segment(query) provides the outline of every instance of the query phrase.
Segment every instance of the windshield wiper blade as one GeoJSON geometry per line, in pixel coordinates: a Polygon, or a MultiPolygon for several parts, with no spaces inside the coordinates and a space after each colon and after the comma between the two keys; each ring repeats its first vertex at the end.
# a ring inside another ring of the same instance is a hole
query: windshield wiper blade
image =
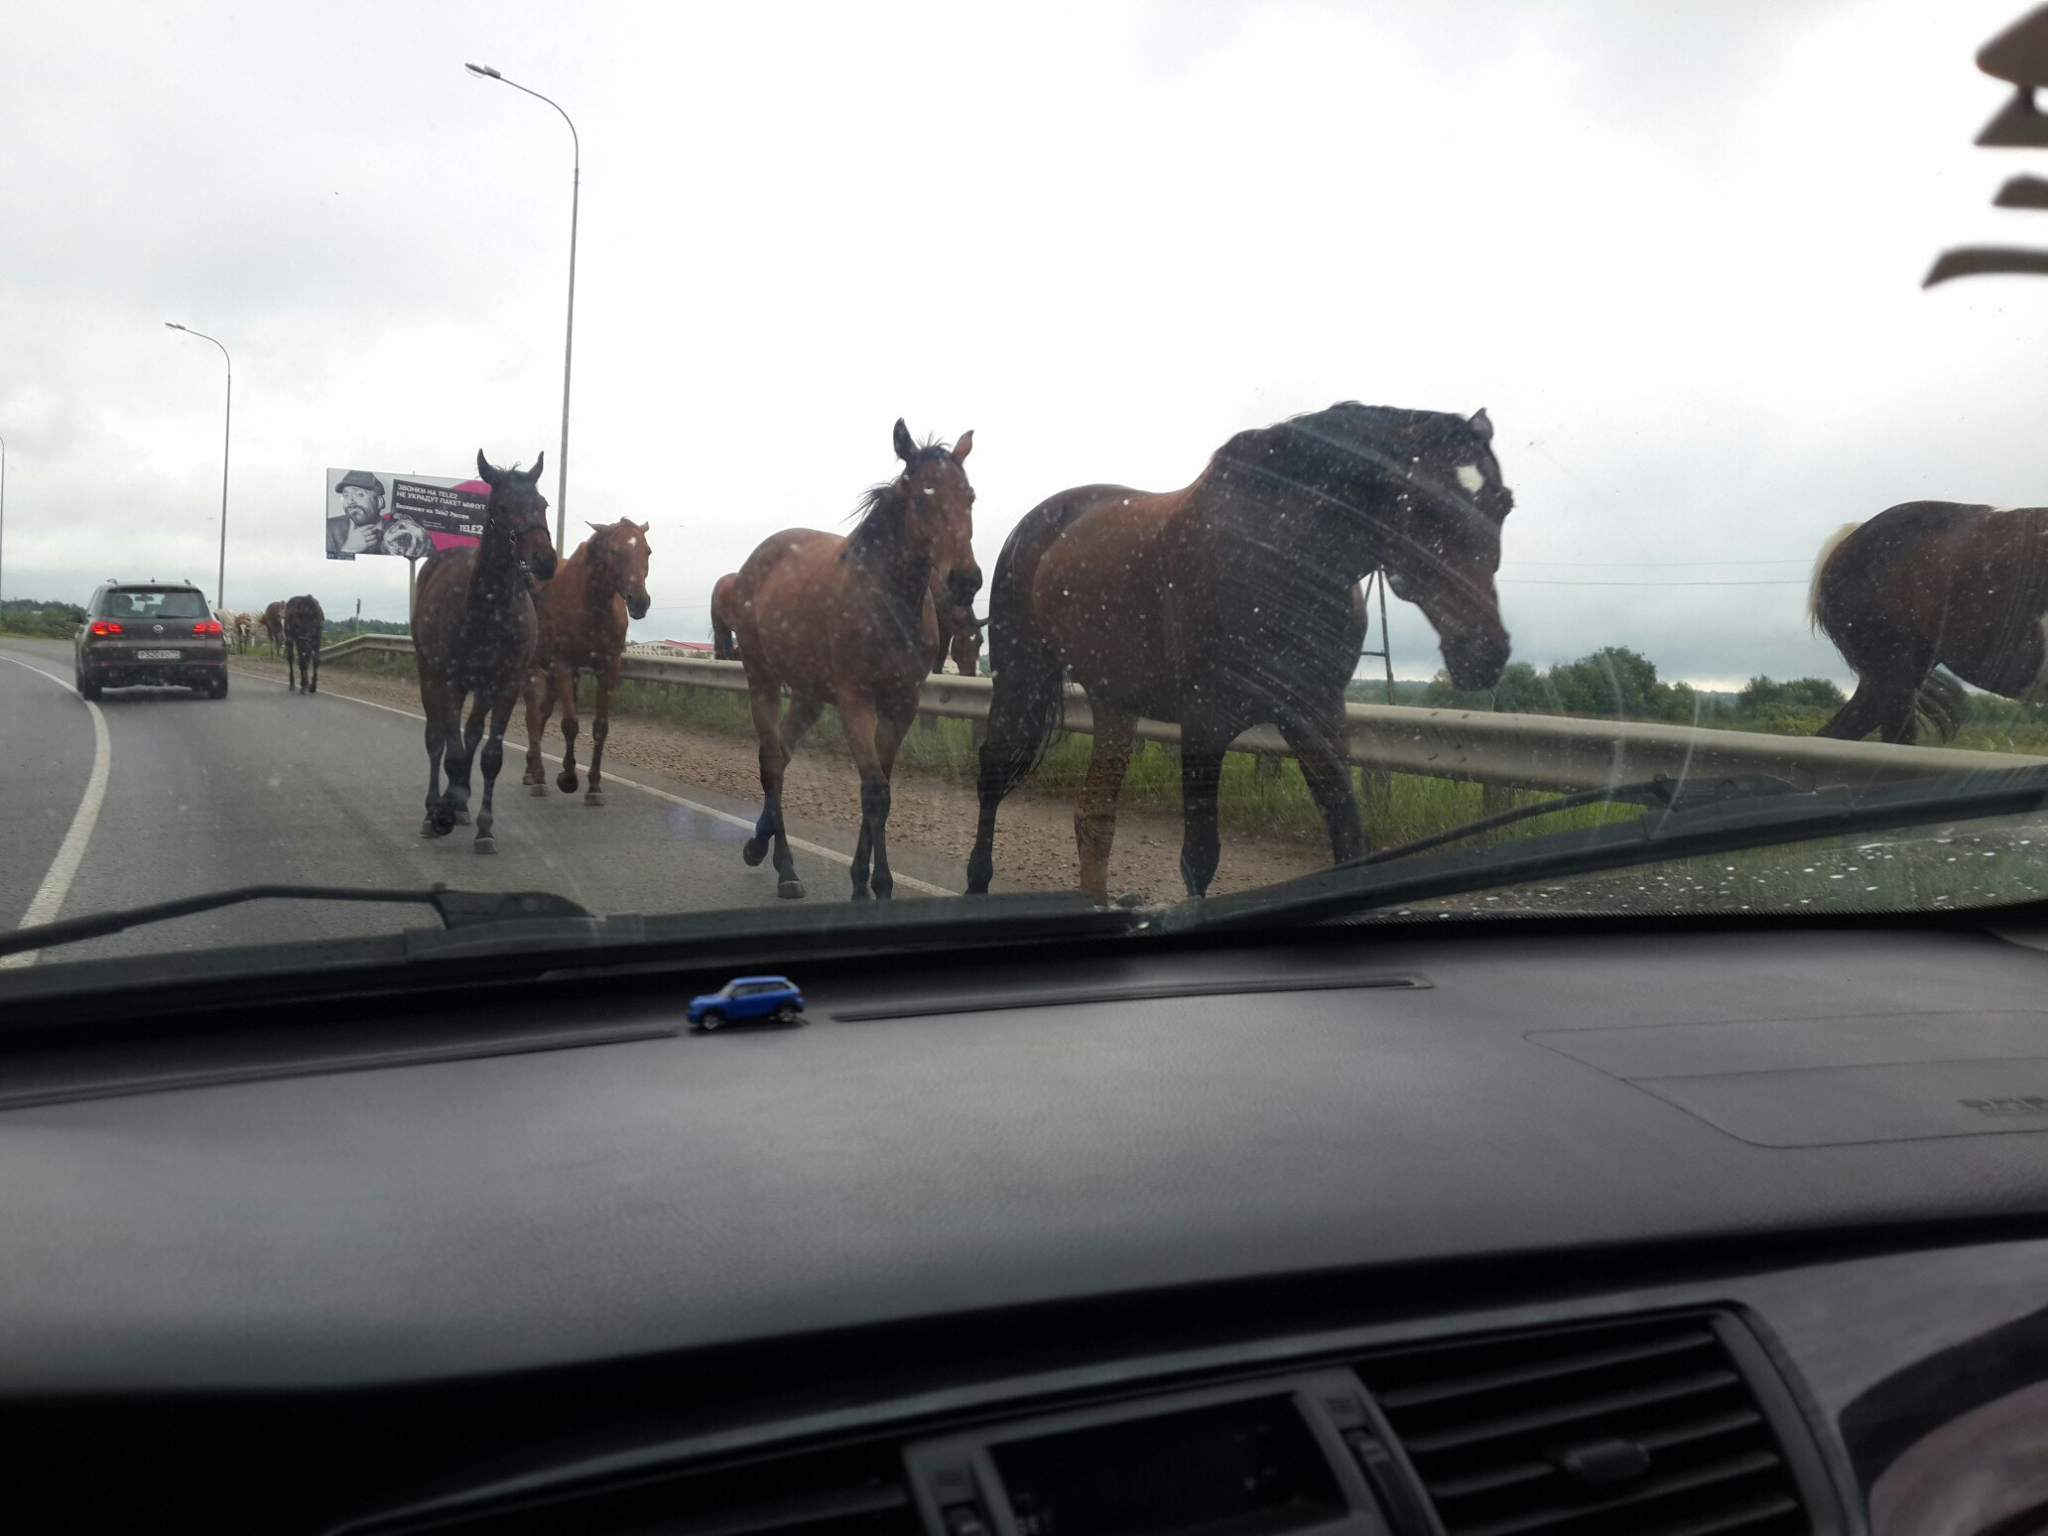
{"type": "Polygon", "coordinates": [[[2048,766],[1935,778],[1861,789],[1789,790],[1783,785],[1746,796],[1728,787],[1736,781],[1708,781],[1699,797],[1677,796],[1669,809],[1653,805],[1641,819],[1503,841],[1478,850],[1374,863],[1372,856],[1260,889],[1188,903],[1154,915],[1151,927],[1157,933],[1316,922],[1409,902],[1694,856],[1951,821],[1977,820],[2048,810],[2048,766]]]}
{"type": "Polygon", "coordinates": [[[546,892],[481,892],[452,890],[440,884],[426,889],[387,889],[295,884],[254,884],[18,929],[0,936],[0,956],[60,947],[178,918],[253,902],[278,900],[431,905],[447,930],[504,922],[594,918],[588,910],[564,897],[546,892]]]}

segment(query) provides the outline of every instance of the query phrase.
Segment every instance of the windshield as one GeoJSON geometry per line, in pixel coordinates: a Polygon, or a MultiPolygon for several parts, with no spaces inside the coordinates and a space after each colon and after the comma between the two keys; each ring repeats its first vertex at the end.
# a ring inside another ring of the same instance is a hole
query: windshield
{"type": "Polygon", "coordinates": [[[1127,3],[933,14],[889,1],[784,21],[749,8],[604,7],[561,34],[555,14],[197,6],[168,39],[97,3],[16,16],[0,66],[16,192],[0,327],[0,761],[0,934],[256,885],[302,887],[0,955],[0,972],[64,968],[90,989],[96,961],[393,935],[435,920],[408,892],[547,894],[552,921],[745,912],[751,964],[776,970],[839,923],[927,902],[998,927],[1014,898],[1064,893],[1097,913],[1173,908],[1182,930],[1216,903],[1330,874],[1311,920],[1506,914],[1923,911],[2037,900],[2048,883],[2048,812],[1970,789],[2048,759],[2048,453],[2037,360],[2048,337],[2044,132],[1974,140],[2048,71],[2048,22],[1977,61],[2018,3],[1810,5],[1127,3]],[[1501,847],[1577,850],[1617,828],[1593,865],[1493,859],[1501,847]]]}

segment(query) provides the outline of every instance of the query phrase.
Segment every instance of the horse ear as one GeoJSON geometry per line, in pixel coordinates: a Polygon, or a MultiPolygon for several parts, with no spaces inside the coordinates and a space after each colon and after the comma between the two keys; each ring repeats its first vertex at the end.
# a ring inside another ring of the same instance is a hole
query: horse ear
{"type": "Polygon", "coordinates": [[[973,432],[971,429],[962,435],[953,448],[953,455],[956,461],[964,461],[971,451],[973,444],[973,432]]]}
{"type": "Polygon", "coordinates": [[[1483,442],[1490,444],[1493,437],[1493,427],[1485,409],[1481,407],[1468,421],[1468,425],[1483,442]]]}
{"type": "Polygon", "coordinates": [[[916,446],[903,419],[899,418],[894,426],[893,439],[894,450],[899,457],[907,463],[913,458],[916,452],[916,446]]]}
{"type": "Polygon", "coordinates": [[[537,483],[543,471],[545,455],[544,449],[537,457],[531,470],[526,472],[525,477],[530,483],[537,483]]]}
{"type": "Polygon", "coordinates": [[[651,526],[651,522],[643,522],[636,525],[640,533],[644,535],[650,531],[651,526]]]}
{"type": "Polygon", "coordinates": [[[604,533],[609,525],[586,520],[586,526],[595,533],[604,533]]]}
{"type": "Polygon", "coordinates": [[[498,482],[499,471],[489,464],[482,450],[478,449],[477,464],[479,477],[487,484],[495,486],[498,482]]]}

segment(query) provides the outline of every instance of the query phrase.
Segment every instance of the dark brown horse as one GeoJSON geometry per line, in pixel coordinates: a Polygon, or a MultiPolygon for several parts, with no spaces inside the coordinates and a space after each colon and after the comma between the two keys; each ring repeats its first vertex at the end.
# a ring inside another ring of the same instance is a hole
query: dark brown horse
{"type": "Polygon", "coordinates": [[[737,574],[737,635],[759,741],[764,810],[743,854],[748,865],[758,865],[772,844],[780,897],[802,897],[782,820],[781,797],[785,763],[826,704],[836,705],[861,782],[861,824],[851,873],[855,900],[872,894],[885,899],[894,891],[885,840],[893,762],[931,668],[937,633],[929,591],[933,574],[957,605],[969,607],[982,579],[971,548],[973,492],[962,466],[973,445],[969,431],[951,449],[940,443],[915,444],[901,419],[894,427],[894,447],[904,466],[897,478],[866,493],[850,537],[800,529],[777,533],[759,545],[737,574]],[[791,694],[787,714],[779,719],[783,688],[791,694]]]}
{"type": "Polygon", "coordinates": [[[1061,493],[1029,512],[1007,541],[996,568],[989,611],[995,681],[987,739],[981,752],[979,826],[967,873],[969,892],[988,890],[997,807],[1035,765],[1062,717],[1065,674],[1086,690],[1093,713],[1093,755],[1075,813],[1081,889],[1104,903],[1117,800],[1140,716],[1180,724],[1184,831],[1181,871],[1189,895],[1204,895],[1218,863],[1217,793],[1224,752],[1248,726],[1274,722],[1295,752],[1339,862],[1365,852],[1366,838],[1348,767],[1343,696],[1363,643],[1364,613],[1356,585],[1367,572],[1383,568],[1396,594],[1419,605],[1437,631],[1453,684],[1474,691],[1496,682],[1510,654],[1494,588],[1503,521],[1513,503],[1492,450],[1489,418],[1344,404],[1231,438],[1187,489],[1160,495],[1099,484],[1061,493]]]}
{"type": "Polygon", "coordinates": [[[646,584],[650,551],[646,540],[649,524],[622,520],[610,525],[590,523],[592,534],[534,595],[538,635],[526,691],[528,749],[524,780],[533,795],[545,795],[545,777],[541,745],[549,718],[558,701],[562,710],[563,768],[556,782],[562,793],[573,793],[578,786],[574,749],[579,726],[574,684],[579,670],[593,671],[597,683],[586,805],[602,805],[601,761],[608,732],[610,699],[618,680],[627,641],[628,619],[645,618],[650,602],[646,584]]]}
{"type": "Polygon", "coordinates": [[[2040,697],[2048,669],[2048,508],[1997,508],[1941,502],[1912,502],[1894,506],[1862,524],[1844,526],[1825,544],[1814,569],[1808,612],[1814,627],[1836,645],[1859,679],[1854,695],[1817,734],[1853,741],[1876,730],[1889,742],[1914,743],[1924,720],[1943,740],[1953,735],[1961,719],[1964,693],[1938,666],[1978,687],[2016,699],[2040,697]]]}
{"type": "Polygon", "coordinates": [[[299,686],[307,695],[317,691],[324,626],[324,612],[316,599],[308,594],[290,598],[283,606],[282,626],[284,641],[288,692],[299,686]]]}
{"type": "Polygon", "coordinates": [[[711,602],[714,659],[738,660],[736,628],[738,573],[729,573],[720,577],[714,585],[711,602]]]}
{"type": "Polygon", "coordinates": [[[969,606],[954,602],[945,590],[935,571],[929,595],[933,604],[936,638],[931,669],[934,674],[943,672],[946,660],[950,657],[961,675],[972,676],[978,673],[984,630],[983,622],[974,616],[969,606]]]}
{"type": "Polygon", "coordinates": [[[261,623],[268,637],[274,654],[281,652],[284,642],[284,622],[286,603],[281,600],[268,604],[261,617],[261,623]]]}
{"type": "Polygon", "coordinates": [[[493,791],[503,756],[503,737],[527,676],[538,630],[527,572],[545,582],[555,573],[556,555],[546,522],[547,499],[537,490],[544,454],[530,471],[493,468],[478,451],[478,472],[490,488],[479,545],[437,551],[420,570],[413,597],[412,621],[429,763],[429,784],[421,836],[443,836],[468,820],[471,769],[488,722],[489,735],[482,752],[484,791],[476,822],[475,852],[493,853],[493,791]],[[463,703],[473,694],[476,699],[465,729],[462,717],[463,703]],[[448,785],[443,793],[439,776],[445,752],[448,785]]]}

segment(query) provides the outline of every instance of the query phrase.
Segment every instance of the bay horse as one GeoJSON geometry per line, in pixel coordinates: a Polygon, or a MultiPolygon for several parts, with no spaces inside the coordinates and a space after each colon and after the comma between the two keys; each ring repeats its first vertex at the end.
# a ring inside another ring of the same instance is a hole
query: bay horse
{"type": "Polygon", "coordinates": [[[836,705],[861,783],[861,824],[851,870],[853,899],[890,898],[894,889],[885,846],[893,761],[916,712],[922,682],[931,669],[936,627],[930,593],[933,576],[957,605],[969,607],[983,580],[971,547],[974,494],[963,467],[972,446],[972,431],[950,447],[935,441],[918,445],[899,418],[892,443],[904,467],[894,480],[868,490],[857,509],[857,524],[846,538],[808,529],[784,530],[762,542],[737,572],[736,633],[758,738],[764,810],[742,853],[747,865],[758,865],[772,846],[781,898],[804,896],[789,849],[780,808],[784,770],[796,747],[827,704],[836,705]],[[785,715],[779,698],[785,686],[791,698],[785,715]]]}
{"type": "Polygon", "coordinates": [[[952,659],[960,675],[977,676],[984,632],[982,621],[973,615],[970,607],[953,602],[934,572],[930,592],[936,630],[936,639],[931,670],[935,674],[942,673],[947,659],[952,659]]]}
{"type": "Polygon", "coordinates": [[[988,615],[995,680],[979,776],[979,824],[966,875],[970,894],[988,890],[998,806],[1039,761],[1062,718],[1067,674],[1087,692],[1094,728],[1091,760],[1075,813],[1080,888],[1104,904],[1117,801],[1140,716],[1180,725],[1184,835],[1180,866],[1187,895],[1203,897],[1218,865],[1217,796],[1224,751],[1250,725],[1274,722],[1295,752],[1339,863],[1366,852],[1367,836],[1348,770],[1344,696],[1366,632],[1359,580],[1382,569],[1396,595],[1418,604],[1435,629],[1454,686],[1479,691],[1496,683],[1511,653],[1494,586],[1504,520],[1513,505],[1492,448],[1492,424],[1483,410],[1471,416],[1344,404],[1231,437],[1189,487],[1161,494],[1102,484],[1060,492],[1028,513],[1006,541],[993,577],[988,615]]]}
{"type": "Polygon", "coordinates": [[[295,685],[308,694],[317,692],[324,627],[324,612],[316,599],[308,594],[290,598],[284,605],[282,628],[284,637],[288,691],[292,691],[295,685]],[[298,675],[294,679],[295,657],[298,675]]]}
{"type": "Polygon", "coordinates": [[[714,585],[711,602],[714,659],[725,660],[739,659],[735,635],[736,627],[738,573],[722,575],[714,585]]]}
{"type": "Polygon", "coordinates": [[[266,606],[260,621],[275,654],[281,651],[284,643],[284,618],[286,605],[284,601],[275,601],[266,606]]]}
{"type": "Polygon", "coordinates": [[[538,631],[525,693],[528,750],[523,781],[534,796],[546,795],[542,743],[549,718],[558,701],[562,710],[563,768],[556,782],[563,794],[578,788],[574,749],[579,728],[575,695],[576,673],[591,670],[597,683],[586,805],[602,806],[601,760],[607,736],[611,695],[617,684],[627,642],[628,620],[645,618],[651,601],[646,586],[650,550],[645,537],[650,525],[623,519],[611,524],[588,523],[592,533],[533,595],[538,631]]]}
{"type": "Polygon", "coordinates": [[[1812,627],[1834,643],[1859,679],[1852,697],[1816,734],[1851,741],[1877,730],[1887,742],[1914,743],[1924,721],[1943,741],[1953,736],[1962,721],[1964,690],[1938,667],[1980,688],[2015,699],[2040,699],[2048,686],[2048,508],[2005,508],[1931,501],[1901,503],[1860,524],[1845,525],[1823,545],[1808,592],[1812,627]]]}
{"type": "Polygon", "coordinates": [[[475,852],[493,854],[493,793],[503,756],[503,736],[526,681],[536,641],[537,622],[527,574],[544,582],[555,574],[556,554],[546,521],[548,501],[537,489],[545,454],[527,471],[491,466],[479,450],[478,475],[490,487],[479,544],[437,551],[425,561],[416,581],[411,617],[430,770],[422,837],[441,837],[469,819],[470,774],[482,739],[483,795],[476,819],[475,852]],[[464,702],[476,697],[466,727],[462,719],[464,702]],[[440,782],[444,753],[448,773],[445,793],[440,782]]]}

